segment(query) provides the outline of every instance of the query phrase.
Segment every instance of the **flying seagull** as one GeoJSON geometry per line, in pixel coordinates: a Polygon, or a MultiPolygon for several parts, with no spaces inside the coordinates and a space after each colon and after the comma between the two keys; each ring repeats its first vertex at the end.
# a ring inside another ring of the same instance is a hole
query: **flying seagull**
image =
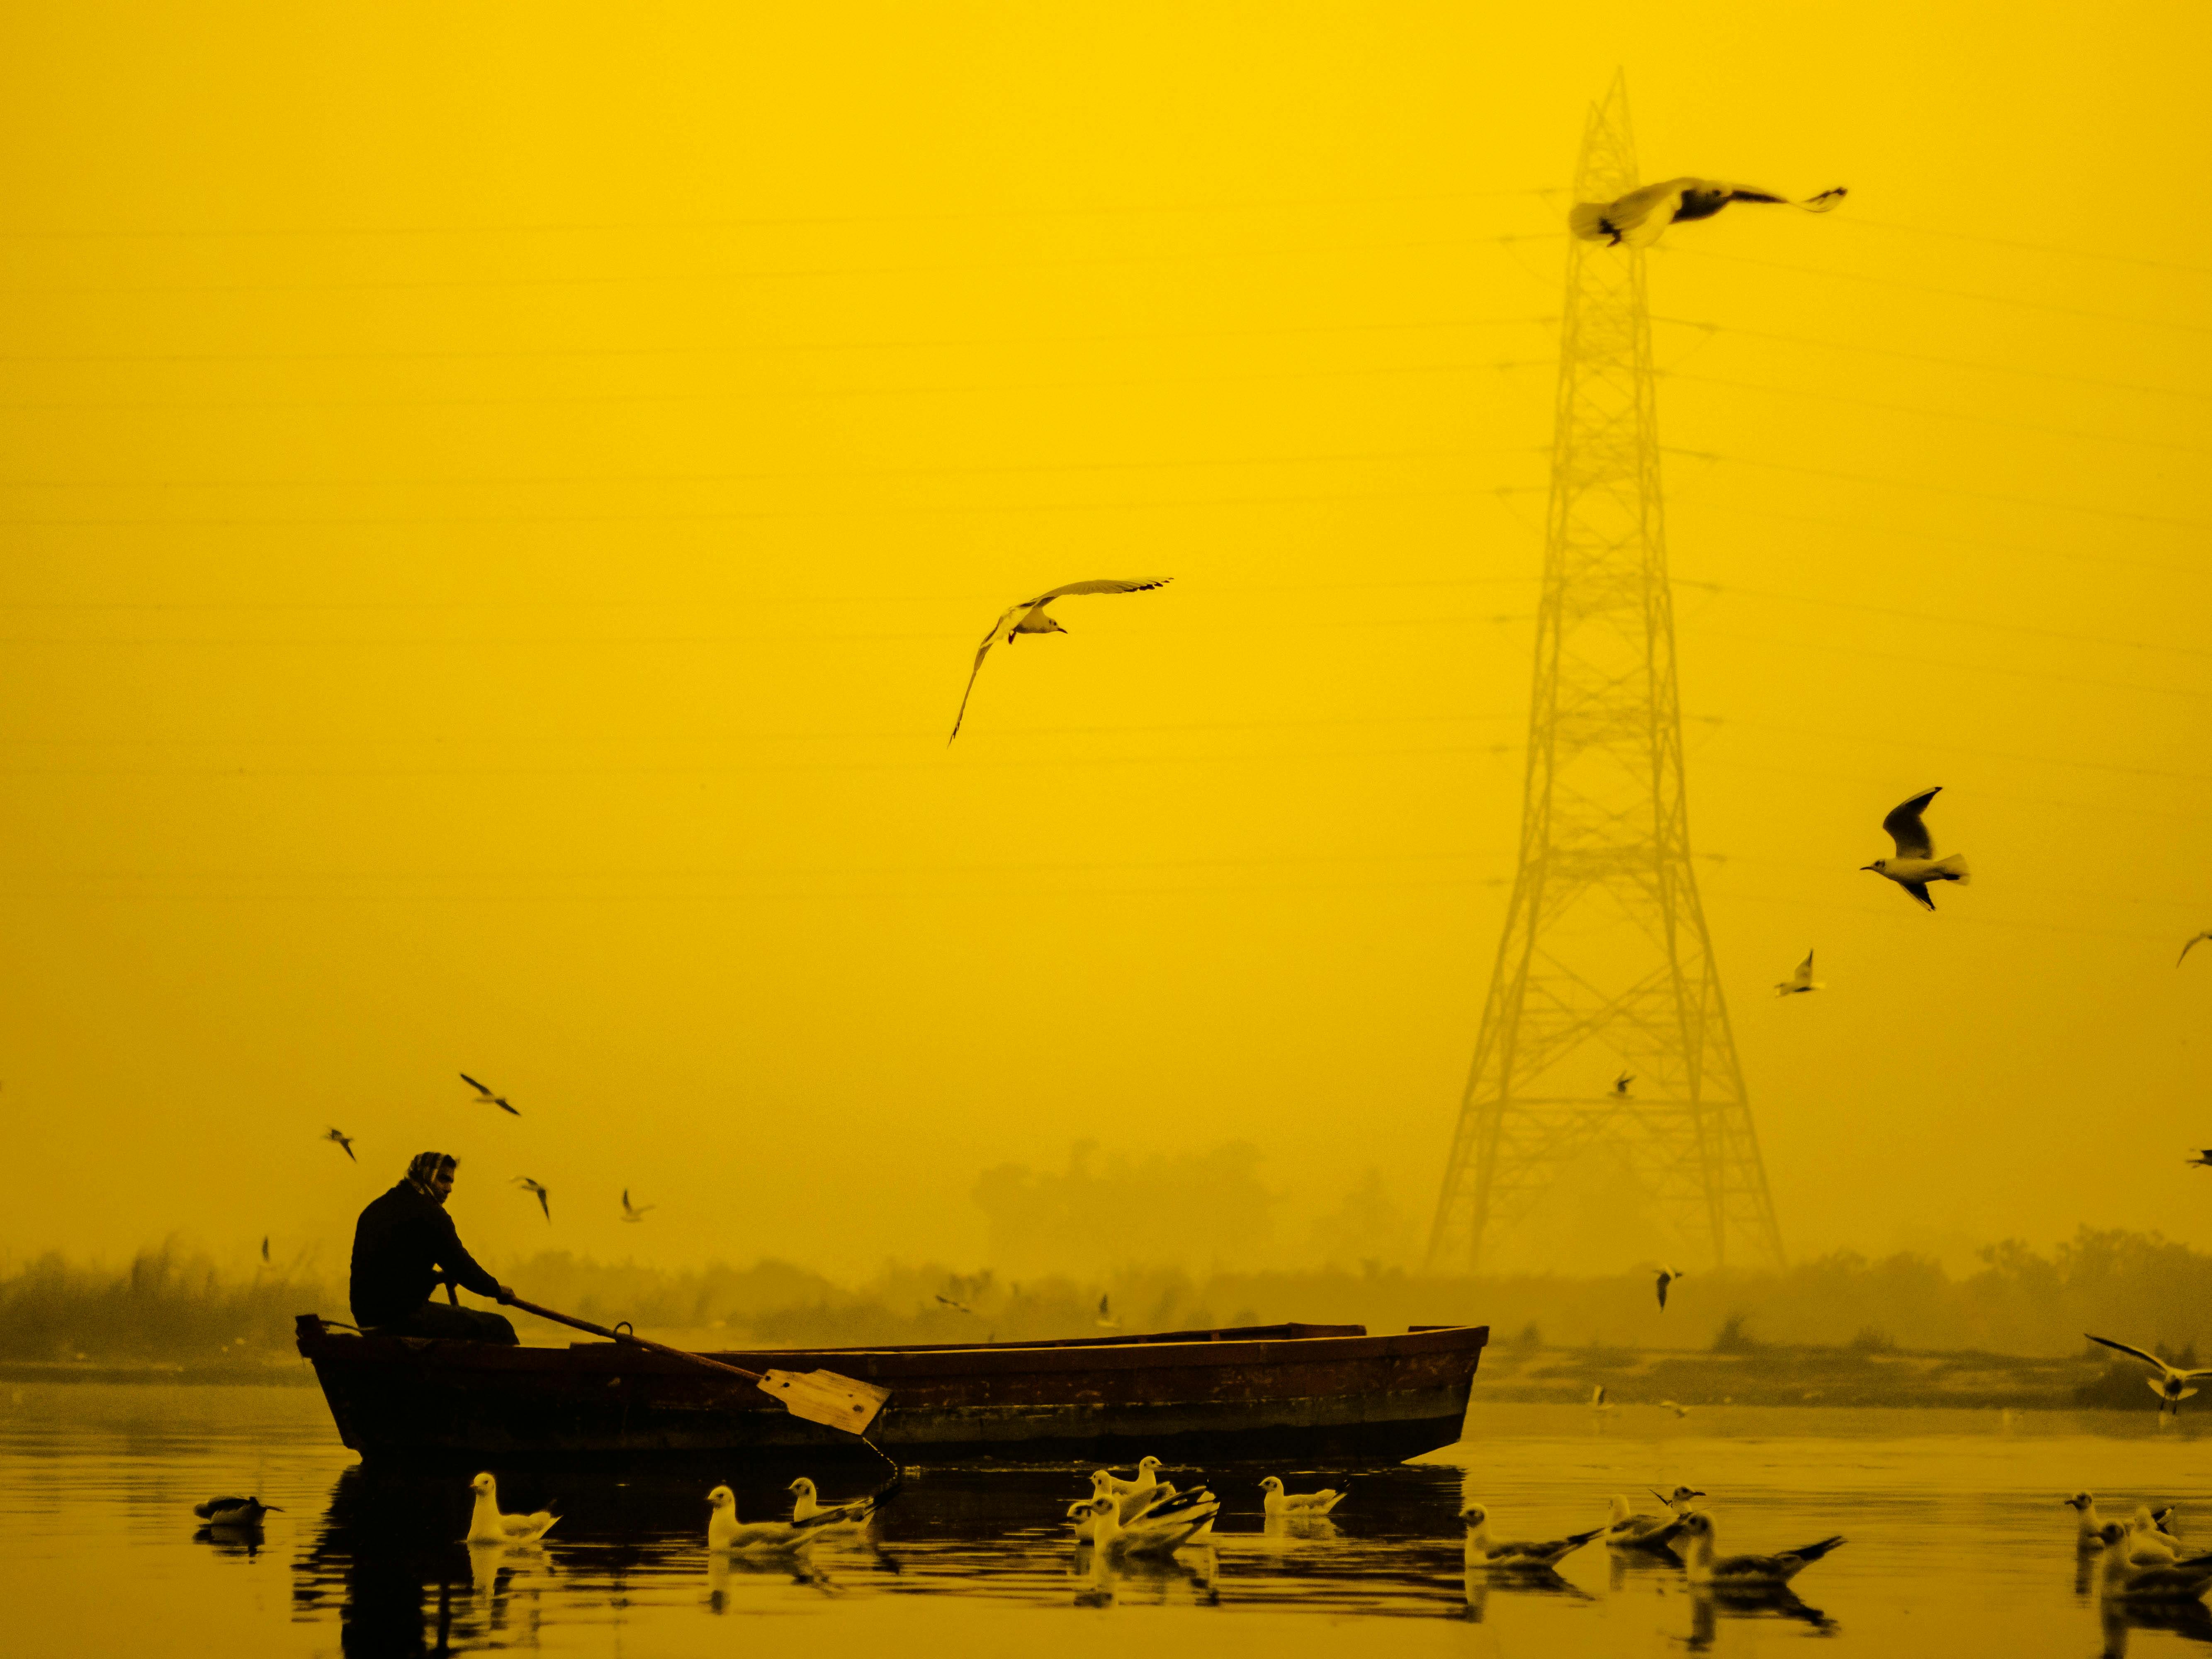
{"type": "Polygon", "coordinates": [[[495,1105],[510,1115],[520,1115],[519,1110],[512,1106],[507,1099],[480,1082],[465,1073],[459,1073],[464,1082],[468,1084],[476,1092],[480,1102],[495,1105]]]}
{"type": "Polygon", "coordinates": [[[2199,1392],[2187,1383],[2212,1376],[2212,1368],[2185,1370],[2176,1368],[2154,1354],[2126,1344],[2085,1333],[2090,1340],[2142,1359],[2161,1373],[2158,1378],[2145,1378],[2147,1385],[2160,1396],[2161,1415],[2177,1415],[2180,1401],[2199,1392]]]}
{"type": "Polygon", "coordinates": [[[1609,1413],[1618,1408],[1607,1398],[1607,1392],[1603,1383],[1594,1385],[1589,1404],[1591,1411],[1600,1413],[1609,1413]]]}
{"type": "Polygon", "coordinates": [[[357,1162],[357,1158],[352,1150],[352,1140],[336,1127],[329,1128],[324,1139],[340,1145],[350,1160],[357,1162]]]}
{"type": "Polygon", "coordinates": [[[1656,1293],[1658,1304],[1662,1312],[1666,1306],[1668,1290],[1671,1283],[1686,1275],[1668,1266],[1662,1265],[1656,1269],[1656,1293]]]}
{"type": "Polygon", "coordinates": [[[521,1187],[526,1193],[536,1196],[550,1224],[550,1190],[533,1179],[526,1177],[514,1177],[512,1183],[521,1187]]]}
{"type": "Polygon", "coordinates": [[[955,1311],[973,1316],[973,1309],[961,1302],[941,1293],[937,1293],[934,1298],[937,1302],[955,1311]]]}
{"type": "Polygon", "coordinates": [[[1012,606],[1002,614],[980,645],[948,744],[957,738],[976,678],[990,648],[1002,634],[1010,644],[1020,634],[1049,634],[1066,631],[1045,609],[1052,602],[1060,598],[1089,594],[1137,592],[1163,587],[1172,577],[1152,580],[1100,579],[1069,583],[1012,606]]]}
{"type": "Polygon", "coordinates": [[[1825,988],[1824,983],[1814,981],[1812,976],[1814,952],[1809,949],[1807,957],[1796,969],[1789,980],[1777,983],[1775,988],[1778,994],[1785,996],[1812,992],[1825,988]]]}
{"type": "Polygon", "coordinates": [[[642,1221],[646,1213],[658,1206],[653,1205],[635,1207],[630,1201],[629,1192],[625,1188],[622,1194],[623,1220],[628,1223],[637,1223],[642,1221]]]}
{"type": "Polygon", "coordinates": [[[1633,1075],[1625,1070],[1615,1079],[1613,1087],[1614,1096],[1625,1097],[1628,1095],[1630,1085],[1635,1079],[1633,1075]]]}
{"type": "Polygon", "coordinates": [[[1714,179],[1681,176],[1639,187],[1611,202],[1577,204],[1570,211],[1570,228],[1577,238],[1641,249],[1656,241],[1669,224],[1711,217],[1731,202],[1793,205],[1810,212],[1826,212],[1839,205],[1848,191],[1841,186],[1798,202],[1775,193],[1714,179]]]}
{"type": "Polygon", "coordinates": [[[270,1261],[270,1239],[265,1234],[261,1243],[260,1252],[262,1262],[265,1265],[270,1261]]]}
{"type": "Polygon", "coordinates": [[[1936,793],[1942,792],[1939,785],[1910,799],[1892,810],[1882,822],[1882,827],[1893,839],[1897,855],[1894,859],[1879,859],[1861,869],[1881,874],[1906,890],[1924,908],[1936,908],[1927,890],[1929,883],[1941,881],[1969,882],[1970,875],[1966,860],[1956,854],[1938,860],[1933,857],[1933,843],[1923,821],[1923,814],[1936,793]]]}
{"type": "Polygon", "coordinates": [[[2185,1166],[2201,1166],[2212,1168],[2212,1147],[2203,1150],[2197,1157],[2185,1160],[2185,1166]]]}
{"type": "Polygon", "coordinates": [[[2200,933],[2185,944],[2177,960],[2177,968],[2185,959],[2190,951],[2197,943],[2212,939],[2212,931],[2200,933]]]}
{"type": "Polygon", "coordinates": [[[1102,1293],[1098,1304],[1096,1323],[1100,1328],[1111,1330],[1120,1328],[1121,1322],[1112,1315],[1110,1308],[1110,1293],[1102,1293]]]}

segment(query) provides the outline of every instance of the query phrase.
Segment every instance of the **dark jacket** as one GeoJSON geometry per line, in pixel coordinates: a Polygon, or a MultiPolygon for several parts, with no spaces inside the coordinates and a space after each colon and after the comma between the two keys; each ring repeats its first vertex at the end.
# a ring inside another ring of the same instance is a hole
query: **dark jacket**
{"type": "Polygon", "coordinates": [[[486,1297],[495,1297],[499,1284],[461,1246],[453,1222],[443,1206],[404,1181],[372,1201],[360,1215],[352,1252],[349,1298],[356,1322],[364,1327],[392,1323],[405,1317],[427,1302],[441,1280],[440,1269],[463,1286],[486,1297]]]}

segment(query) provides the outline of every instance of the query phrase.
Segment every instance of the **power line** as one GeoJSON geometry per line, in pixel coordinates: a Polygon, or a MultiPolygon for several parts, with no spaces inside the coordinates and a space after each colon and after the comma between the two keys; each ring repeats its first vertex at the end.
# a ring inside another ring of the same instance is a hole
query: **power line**
{"type": "Polygon", "coordinates": [[[1459,318],[1218,328],[1133,330],[1066,334],[976,336],[842,341],[800,341],[774,344],[643,346],[275,352],[0,353],[0,362],[51,364],[75,363],[422,361],[492,361],[665,356],[757,356],[764,351],[815,352],[1101,343],[1158,339],[1268,337],[1337,333],[1409,331],[1439,328],[1553,324],[1554,316],[1459,318]]]}
{"type": "Polygon", "coordinates": [[[1800,264],[1703,249],[1676,246],[1668,251],[1696,258],[1864,283],[2084,319],[2197,334],[2212,334],[2212,326],[2105,313],[1999,295],[1955,289],[1906,279],[1800,264]]]}
{"type": "Polygon", "coordinates": [[[1910,489],[2028,507],[2045,511],[2057,510],[2130,521],[2201,530],[2212,530],[2212,523],[2173,517],[1977,490],[1811,467],[1800,465],[1664,446],[1665,453],[1712,462],[1721,462],[1887,488],[1910,489]]]}
{"type": "Polygon", "coordinates": [[[341,227],[21,228],[0,229],[0,240],[198,240],[229,238],[343,237],[543,234],[808,227],[870,223],[944,222],[1053,217],[1132,216],[1154,213],[1206,213],[1299,207],[1356,206],[1497,198],[1549,193],[1543,186],[1513,189],[1416,192],[1335,198],[1231,198],[1204,202],[1104,204],[1058,204],[1023,207],[714,217],[701,219],[341,227]]]}
{"type": "Polygon", "coordinates": [[[2002,675],[2135,693],[2146,693],[2201,700],[2212,698],[2212,691],[2131,683],[2114,682],[2042,670],[1998,665],[1973,664],[1816,641],[1780,641],[1766,635],[1744,635],[1708,628],[1692,619],[1685,625],[1714,638],[1801,650],[1810,649],[1937,667],[1972,673],[2002,675]]]}
{"type": "Polygon", "coordinates": [[[2003,429],[2055,436],[2073,441],[2084,440],[2130,447],[2160,449],[2201,457],[2212,455],[2212,450],[2204,447],[2006,420],[1984,415],[1886,403],[1805,388],[1742,381],[1677,369],[1656,369],[1655,373],[1668,378],[1728,388],[1800,398],[1885,412],[1962,422],[2003,429]]]}
{"type": "Polygon", "coordinates": [[[1997,750],[1929,738],[1903,739],[1857,732],[1836,732],[1730,715],[1685,715],[1685,719],[1717,726],[1744,726],[1792,736],[1802,736],[1897,748],[1913,751],[1929,750],[2004,760],[2201,783],[2212,783],[2212,774],[2186,772],[2045,755],[1997,750]]]}
{"type": "Polygon", "coordinates": [[[2212,393],[2185,388],[2163,386],[2012,364],[2002,364],[1741,327],[1735,325],[1655,315],[1653,321],[1718,333],[1814,347],[1830,350],[2002,374],[2051,380],[2203,402],[2212,402],[2212,393]]]}
{"type": "Polygon", "coordinates": [[[1852,213],[1836,222],[1858,228],[1870,228],[2078,258],[2105,261],[2212,277],[2212,268],[2179,262],[2014,240],[1956,230],[1906,224],[1852,213]]]}
{"type": "Polygon", "coordinates": [[[1549,360],[1505,360],[1489,362],[1449,362],[1310,369],[1284,369],[1048,381],[802,388],[742,393],[724,389],[691,392],[471,396],[404,396],[362,398],[203,399],[81,401],[0,404],[0,412],[112,412],[125,410],[234,410],[252,409],[364,409],[438,407],[557,407],[662,403],[772,403],[854,397],[935,396],[1105,390],[1148,386],[1229,384],[1258,381],[1385,377],[1394,374],[1456,374],[1532,366],[1549,360]]]}

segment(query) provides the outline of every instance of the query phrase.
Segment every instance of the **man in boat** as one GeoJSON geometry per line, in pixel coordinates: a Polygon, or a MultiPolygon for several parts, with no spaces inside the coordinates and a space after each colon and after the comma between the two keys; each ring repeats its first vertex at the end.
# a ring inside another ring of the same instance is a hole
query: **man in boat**
{"type": "Polygon", "coordinates": [[[359,1217],[351,1258],[349,1299],[356,1324],[380,1334],[456,1339],[514,1345],[520,1340],[509,1319],[490,1312],[434,1303],[431,1295],[441,1284],[459,1285],[506,1304],[515,1294],[482,1267],[462,1245],[445,1206],[453,1187],[457,1160],[449,1154],[426,1151],[412,1160],[402,1182],[371,1202],[359,1217]]]}

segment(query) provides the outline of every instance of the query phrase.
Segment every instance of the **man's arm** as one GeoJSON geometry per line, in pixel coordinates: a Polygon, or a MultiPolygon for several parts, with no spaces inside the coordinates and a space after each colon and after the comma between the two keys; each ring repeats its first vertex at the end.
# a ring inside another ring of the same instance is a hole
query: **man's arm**
{"type": "Polygon", "coordinates": [[[461,1243],[451,1217],[441,1212],[439,1218],[443,1224],[443,1236],[439,1244],[438,1264],[450,1279],[477,1293],[504,1303],[512,1300],[513,1291],[501,1285],[478,1263],[461,1243]]]}

